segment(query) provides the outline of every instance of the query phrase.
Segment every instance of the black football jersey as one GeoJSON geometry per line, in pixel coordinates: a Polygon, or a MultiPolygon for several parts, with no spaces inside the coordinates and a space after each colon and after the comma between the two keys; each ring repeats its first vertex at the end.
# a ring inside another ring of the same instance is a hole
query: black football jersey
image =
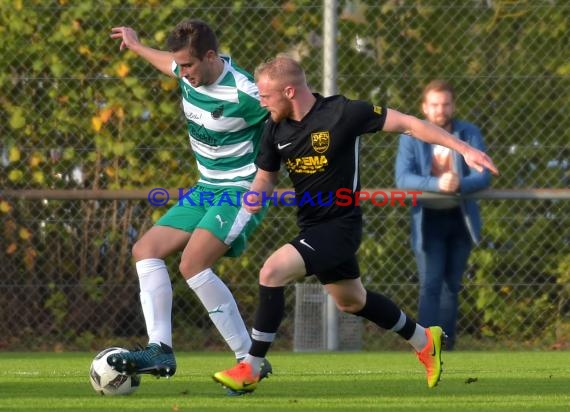
{"type": "Polygon", "coordinates": [[[360,208],[355,206],[353,201],[347,201],[347,196],[353,196],[354,192],[360,190],[359,167],[359,141],[362,134],[375,132],[383,129],[387,111],[385,106],[376,106],[364,101],[352,100],[340,95],[325,97],[315,94],[317,100],[312,108],[301,121],[286,119],[276,123],[269,119],[266,124],[259,153],[256,162],[258,167],[266,171],[278,171],[282,162],[285,166],[295,189],[295,204],[298,208],[298,224],[303,227],[338,217],[360,214],[360,208]]]}

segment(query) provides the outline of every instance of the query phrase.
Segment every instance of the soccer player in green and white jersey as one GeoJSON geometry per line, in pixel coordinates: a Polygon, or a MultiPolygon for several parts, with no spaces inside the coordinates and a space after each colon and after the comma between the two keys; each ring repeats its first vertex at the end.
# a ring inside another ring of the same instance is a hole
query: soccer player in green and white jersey
{"type": "MultiPolygon", "coordinates": [[[[146,349],[119,354],[109,359],[110,365],[124,373],[149,373],[158,376],[173,376],[176,370],[176,363],[172,347],[172,287],[164,258],[182,250],[180,271],[208,312],[211,319],[239,361],[247,354],[252,342],[234,299],[228,288],[212,270],[212,265],[223,256],[239,256],[244,249],[247,237],[260,222],[261,217],[247,212],[237,200],[249,187],[257,170],[254,162],[258,149],[262,128],[269,113],[259,105],[258,91],[251,75],[233,64],[229,57],[218,54],[218,42],[213,30],[204,22],[197,20],[184,20],[177,25],[167,39],[168,51],[157,50],[144,45],[139,41],[137,33],[130,27],[112,27],[111,38],[121,40],[120,49],[128,48],[165,74],[178,78],[191,147],[196,159],[200,177],[195,187],[184,196],[157,223],[136,242],[132,250],[140,283],[140,298],[149,340],[146,349]]],[[[265,363],[265,375],[271,372],[271,365],[265,363]]]]}

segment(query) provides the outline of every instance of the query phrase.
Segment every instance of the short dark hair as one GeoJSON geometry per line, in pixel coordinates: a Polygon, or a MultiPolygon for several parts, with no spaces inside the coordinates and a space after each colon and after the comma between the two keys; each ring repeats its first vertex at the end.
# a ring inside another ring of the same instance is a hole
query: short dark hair
{"type": "Polygon", "coordinates": [[[218,42],[216,36],[210,26],[206,23],[200,20],[192,19],[186,19],[181,22],[172,30],[167,39],[167,47],[172,52],[176,52],[188,47],[191,55],[196,57],[201,60],[210,49],[218,54],[218,42]]]}
{"type": "Polygon", "coordinates": [[[433,80],[426,85],[423,91],[422,97],[422,101],[425,101],[427,94],[432,91],[445,92],[449,92],[453,100],[455,100],[455,93],[454,89],[451,84],[445,81],[440,79],[435,79],[437,80],[433,80]]]}

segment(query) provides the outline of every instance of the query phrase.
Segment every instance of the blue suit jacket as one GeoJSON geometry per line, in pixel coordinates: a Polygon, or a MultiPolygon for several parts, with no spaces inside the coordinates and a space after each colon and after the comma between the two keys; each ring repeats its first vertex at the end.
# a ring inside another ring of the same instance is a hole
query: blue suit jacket
{"type": "MultiPolygon", "coordinates": [[[[432,165],[432,145],[414,138],[403,133],[400,137],[395,169],[396,184],[397,188],[436,192],[440,192],[438,185],[438,178],[431,175],[432,165]]],[[[453,161],[460,180],[460,186],[458,194],[461,209],[469,232],[474,243],[479,243],[481,235],[481,221],[478,204],[475,200],[462,198],[461,194],[469,193],[484,189],[489,187],[491,178],[488,169],[481,173],[467,166],[462,156],[453,151],[453,161]]],[[[472,124],[454,119],[452,125],[452,134],[474,147],[484,151],[485,148],[480,130],[472,124]]],[[[423,245],[422,230],[423,212],[424,208],[420,199],[416,206],[412,206],[412,222],[411,226],[412,234],[412,246],[417,250],[421,250],[423,245]]]]}

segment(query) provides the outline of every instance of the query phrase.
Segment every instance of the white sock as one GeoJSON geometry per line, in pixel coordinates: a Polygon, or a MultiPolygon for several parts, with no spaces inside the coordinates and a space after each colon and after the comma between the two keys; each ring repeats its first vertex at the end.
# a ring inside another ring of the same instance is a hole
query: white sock
{"type": "Polygon", "coordinates": [[[419,352],[428,344],[425,328],[418,324],[416,324],[416,327],[414,332],[412,336],[408,341],[414,348],[417,352],[419,352]]]}
{"type": "Polygon", "coordinates": [[[140,299],[149,339],[149,343],[158,343],[162,342],[172,347],[172,324],[171,320],[172,312],[172,298],[173,300],[172,286],[166,266],[162,259],[144,259],[136,263],[136,269],[139,277],[140,291],[140,299]]]}
{"type": "Polygon", "coordinates": [[[248,363],[252,366],[252,371],[254,375],[256,375],[260,373],[261,368],[263,361],[264,363],[264,358],[259,357],[255,357],[249,354],[245,357],[244,361],[248,363]]]}
{"type": "Polygon", "coordinates": [[[187,280],[188,285],[192,288],[206,309],[212,321],[229,346],[235,353],[237,359],[245,357],[250,349],[251,343],[251,339],[248,333],[233,296],[228,288],[212,270],[208,268],[199,273],[187,280]]]}

